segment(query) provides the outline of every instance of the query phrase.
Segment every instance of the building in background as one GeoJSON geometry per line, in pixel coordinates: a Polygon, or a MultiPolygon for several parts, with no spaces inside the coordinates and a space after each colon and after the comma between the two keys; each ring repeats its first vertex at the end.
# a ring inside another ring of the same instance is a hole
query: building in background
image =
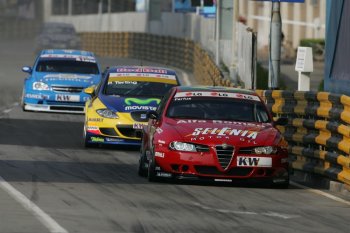
{"type": "MultiPolygon", "coordinates": [[[[284,39],[286,43],[289,43],[294,49],[298,46],[301,39],[308,38],[325,38],[326,5],[326,0],[305,0],[305,3],[290,3],[282,2],[281,5],[282,29],[285,37],[284,39]]],[[[272,4],[268,1],[239,0],[239,13],[241,18],[245,19],[247,25],[253,29],[253,30],[258,32],[258,45],[260,49],[267,48],[269,41],[269,36],[272,4]]]]}

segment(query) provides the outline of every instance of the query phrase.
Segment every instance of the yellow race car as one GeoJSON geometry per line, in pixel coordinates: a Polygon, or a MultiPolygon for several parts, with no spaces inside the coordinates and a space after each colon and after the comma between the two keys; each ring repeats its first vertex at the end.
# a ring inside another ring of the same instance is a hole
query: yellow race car
{"type": "Polygon", "coordinates": [[[148,122],[147,116],[147,112],[151,110],[156,110],[162,98],[172,87],[180,85],[175,71],[169,69],[154,67],[132,66],[115,66],[107,69],[100,83],[97,87],[93,86],[85,89],[85,93],[90,94],[92,98],[86,102],[85,108],[84,141],[86,147],[95,146],[101,144],[111,144],[140,145],[142,129],[148,122]]]}

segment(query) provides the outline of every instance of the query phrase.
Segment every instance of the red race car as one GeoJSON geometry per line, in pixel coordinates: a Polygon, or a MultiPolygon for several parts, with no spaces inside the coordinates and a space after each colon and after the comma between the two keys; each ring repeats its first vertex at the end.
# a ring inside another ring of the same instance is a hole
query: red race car
{"type": "Polygon", "coordinates": [[[289,187],[289,170],[287,144],[278,129],[274,128],[276,124],[285,125],[289,120],[285,118],[280,118],[274,122],[263,101],[253,92],[248,90],[217,87],[173,87],[162,100],[157,111],[150,111],[146,114],[149,119],[148,124],[143,130],[143,134],[138,172],[140,176],[148,176],[148,181],[154,181],[160,178],[168,178],[210,180],[220,182],[232,182],[236,180],[255,180],[281,187],[289,187]]]}

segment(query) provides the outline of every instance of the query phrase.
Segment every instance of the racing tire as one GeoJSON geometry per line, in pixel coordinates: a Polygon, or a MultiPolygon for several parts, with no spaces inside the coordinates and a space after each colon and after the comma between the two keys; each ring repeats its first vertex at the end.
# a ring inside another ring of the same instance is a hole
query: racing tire
{"type": "Polygon", "coordinates": [[[20,103],[21,107],[23,111],[28,111],[25,109],[24,96],[24,89],[23,89],[21,98],[20,103]]]}
{"type": "Polygon", "coordinates": [[[156,175],[155,166],[156,168],[155,162],[153,157],[150,161],[149,159],[148,171],[147,176],[149,182],[156,182],[158,180],[156,175]]]}

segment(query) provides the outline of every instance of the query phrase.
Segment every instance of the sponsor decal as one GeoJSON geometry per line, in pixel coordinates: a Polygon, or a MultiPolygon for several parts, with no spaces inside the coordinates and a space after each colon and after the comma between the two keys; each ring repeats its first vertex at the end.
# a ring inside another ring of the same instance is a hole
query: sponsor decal
{"type": "Polygon", "coordinates": [[[128,72],[137,73],[154,73],[167,74],[168,72],[167,70],[163,69],[156,69],[144,67],[145,68],[119,68],[118,67],[117,72],[121,72],[124,73],[122,72],[130,73],[128,72]]]}
{"type": "Polygon", "coordinates": [[[177,124],[185,124],[202,123],[220,124],[238,125],[246,126],[250,126],[258,128],[264,128],[267,126],[263,124],[256,124],[248,122],[238,122],[234,121],[218,120],[199,120],[193,119],[195,120],[179,120],[178,119],[177,124]]]}
{"type": "Polygon", "coordinates": [[[174,101],[189,101],[193,99],[189,97],[185,97],[183,98],[174,98],[174,101]]]}
{"type": "Polygon", "coordinates": [[[147,124],[143,123],[134,123],[133,125],[133,129],[138,129],[142,130],[144,126],[147,126],[147,124]]]}
{"type": "Polygon", "coordinates": [[[171,173],[161,172],[157,172],[156,175],[157,176],[159,177],[170,178],[172,177],[172,174],[171,173]]]}
{"type": "Polygon", "coordinates": [[[165,157],[165,154],[161,152],[155,152],[155,157],[165,158],[163,157],[165,157]]]}
{"type": "Polygon", "coordinates": [[[99,127],[95,126],[88,126],[87,129],[89,131],[94,131],[99,130],[99,127]]]}
{"type": "Polygon", "coordinates": [[[271,167],[272,165],[272,158],[266,157],[246,157],[238,156],[237,159],[237,166],[240,167],[271,167]]]}
{"type": "Polygon", "coordinates": [[[71,74],[47,74],[49,75],[45,75],[44,78],[45,79],[49,81],[57,81],[55,80],[64,81],[75,81],[90,82],[92,77],[90,76],[83,75],[71,74]]]}
{"type": "Polygon", "coordinates": [[[220,92],[218,91],[213,92],[207,91],[209,92],[179,92],[173,97],[175,98],[194,97],[211,97],[228,98],[243,99],[255,101],[260,101],[259,97],[253,95],[237,93],[220,92]]]}
{"type": "Polygon", "coordinates": [[[165,144],[165,141],[161,140],[158,140],[158,143],[163,144],[165,144]]]}
{"type": "Polygon", "coordinates": [[[91,141],[94,142],[104,142],[104,138],[98,137],[91,137],[91,141]]]}
{"type": "Polygon", "coordinates": [[[80,96],[78,95],[66,95],[59,94],[55,95],[55,100],[57,101],[72,102],[79,102],[80,100],[80,96]]]}
{"type": "Polygon", "coordinates": [[[163,133],[163,130],[160,128],[156,128],[156,132],[159,134],[163,133]]]}
{"type": "Polygon", "coordinates": [[[109,82],[108,84],[121,85],[136,85],[139,83],[136,81],[111,81],[113,82],[109,82]]]}
{"type": "Polygon", "coordinates": [[[195,128],[193,133],[190,135],[195,136],[209,135],[220,136],[236,136],[245,137],[251,139],[256,139],[258,132],[256,131],[244,130],[238,129],[234,129],[227,127],[223,128],[195,128]]]}
{"type": "Polygon", "coordinates": [[[102,118],[88,118],[88,121],[95,122],[102,122],[105,120],[102,118]]]}
{"type": "Polygon", "coordinates": [[[69,59],[75,59],[77,61],[89,62],[96,63],[96,59],[94,57],[90,56],[75,55],[69,54],[44,54],[39,57],[44,58],[52,58],[69,59]]]}
{"type": "Polygon", "coordinates": [[[34,94],[26,94],[25,96],[26,98],[39,99],[49,99],[49,96],[48,95],[34,94]]]}
{"type": "Polygon", "coordinates": [[[142,119],[147,119],[147,114],[141,114],[140,117],[142,119]]]}
{"type": "Polygon", "coordinates": [[[125,101],[125,103],[129,106],[133,104],[143,105],[147,105],[153,103],[151,102],[156,102],[157,105],[159,105],[160,101],[160,99],[155,98],[145,99],[147,100],[135,98],[126,98],[125,101]]]}
{"type": "Polygon", "coordinates": [[[214,179],[215,182],[232,182],[232,180],[230,179],[214,179]]]}
{"type": "Polygon", "coordinates": [[[115,138],[106,138],[104,139],[108,142],[123,142],[124,140],[123,139],[115,138]]]}
{"type": "Polygon", "coordinates": [[[145,111],[151,110],[155,111],[157,108],[158,107],[146,106],[126,106],[125,109],[125,111],[136,110],[147,110],[145,111]]]}

